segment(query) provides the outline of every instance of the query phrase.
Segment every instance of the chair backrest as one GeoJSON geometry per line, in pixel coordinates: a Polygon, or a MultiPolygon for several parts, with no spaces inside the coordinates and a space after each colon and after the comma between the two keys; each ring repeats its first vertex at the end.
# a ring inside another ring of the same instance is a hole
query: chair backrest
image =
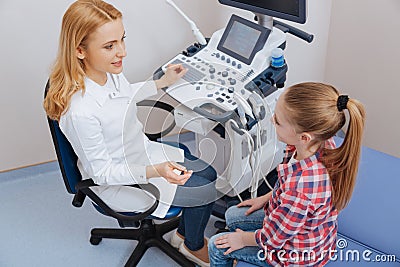
{"type": "MultiPolygon", "coordinates": [[[[69,193],[74,194],[77,192],[75,188],[78,182],[82,180],[82,177],[79,170],[77,166],[77,160],[78,158],[68,140],[62,132],[57,121],[48,118],[49,127],[51,132],[51,134],[57,157],[59,165],[63,178],[66,188],[69,193]]],[[[45,88],[45,97],[49,86],[49,82],[48,81],[45,88]]]]}
{"type": "MultiPolygon", "coordinates": [[[[77,162],[78,158],[68,140],[62,132],[57,121],[47,118],[59,165],[66,188],[68,192],[75,195],[72,204],[76,207],[81,207],[86,196],[88,196],[92,201],[95,207],[103,214],[116,218],[121,227],[126,227],[131,226],[138,227],[138,221],[145,219],[155,211],[159,203],[160,194],[158,188],[151,184],[140,185],[140,188],[152,194],[157,199],[152,206],[152,207],[145,211],[140,213],[119,213],[113,210],[98,197],[90,188],[95,183],[90,179],[82,180],[81,174],[77,166],[77,162]],[[80,190],[76,190],[78,186],[80,190]]],[[[172,217],[177,216],[182,208],[176,208],[169,212],[171,218],[172,217]]],[[[49,82],[47,82],[45,89],[45,98],[49,87],[49,82]]]]}

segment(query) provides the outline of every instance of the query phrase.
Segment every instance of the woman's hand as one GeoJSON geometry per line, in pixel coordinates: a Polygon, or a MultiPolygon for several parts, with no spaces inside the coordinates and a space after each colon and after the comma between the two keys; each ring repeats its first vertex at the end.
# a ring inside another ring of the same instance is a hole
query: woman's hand
{"type": "Polygon", "coordinates": [[[185,184],[188,179],[189,179],[193,172],[194,171],[187,171],[185,167],[175,162],[164,162],[159,164],[148,166],[147,165],[146,172],[147,178],[158,177],[163,177],[169,182],[173,184],[181,185],[185,184]],[[176,174],[180,172],[182,173],[180,174],[176,174]]]}
{"type": "Polygon", "coordinates": [[[249,206],[249,208],[245,213],[245,215],[248,215],[254,212],[255,211],[263,208],[265,204],[269,201],[270,197],[271,197],[272,191],[265,195],[255,198],[246,200],[238,204],[237,207],[242,207],[249,206]]]}
{"type": "Polygon", "coordinates": [[[155,81],[157,89],[162,89],[160,88],[168,87],[176,82],[187,73],[187,69],[182,66],[182,64],[171,64],[169,65],[168,65],[164,75],[158,80],[155,81]]]}

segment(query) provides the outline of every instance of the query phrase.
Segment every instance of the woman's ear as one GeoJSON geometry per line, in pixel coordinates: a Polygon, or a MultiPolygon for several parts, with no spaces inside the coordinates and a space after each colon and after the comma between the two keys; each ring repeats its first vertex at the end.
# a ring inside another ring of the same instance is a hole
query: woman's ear
{"type": "Polygon", "coordinates": [[[83,60],[85,57],[85,53],[82,47],[80,45],[76,50],[76,54],[77,58],[83,60]]]}

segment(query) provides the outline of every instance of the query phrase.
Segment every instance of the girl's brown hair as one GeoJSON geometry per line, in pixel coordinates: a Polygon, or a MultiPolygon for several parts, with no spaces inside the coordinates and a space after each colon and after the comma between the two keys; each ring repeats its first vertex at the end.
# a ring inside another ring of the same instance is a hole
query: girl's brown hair
{"type": "Polygon", "coordinates": [[[74,93],[80,90],[85,91],[84,79],[85,77],[85,67],[82,60],[77,58],[76,52],[78,47],[85,48],[88,36],[98,28],[106,23],[122,17],[122,13],[113,6],[101,0],[78,0],[71,5],[65,13],[63,17],[59,43],[58,53],[50,76],[50,84],[48,92],[43,104],[45,110],[50,119],[59,120],[62,114],[68,109],[71,98],[74,93]]]}
{"type": "MultiPolygon", "coordinates": [[[[308,82],[294,85],[287,89],[283,95],[286,108],[290,117],[289,120],[294,127],[297,133],[308,132],[313,134],[315,138],[310,145],[321,144],[326,140],[334,136],[346,123],[345,111],[337,107],[339,91],[332,86],[321,83],[308,82]]],[[[365,111],[363,105],[357,100],[350,98],[347,103],[348,116],[349,118],[347,131],[345,137],[341,146],[335,149],[323,149],[322,155],[322,161],[326,167],[330,176],[333,195],[332,194],[333,203],[338,210],[343,209],[348,203],[351,197],[355,184],[361,149],[362,136],[365,122],[365,111]]]]}

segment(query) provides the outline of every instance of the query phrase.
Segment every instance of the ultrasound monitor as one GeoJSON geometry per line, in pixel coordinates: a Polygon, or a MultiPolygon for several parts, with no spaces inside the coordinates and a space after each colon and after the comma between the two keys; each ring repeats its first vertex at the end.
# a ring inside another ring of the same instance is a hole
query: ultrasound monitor
{"type": "Polygon", "coordinates": [[[235,15],[232,15],[230,20],[226,28],[218,45],[217,49],[234,58],[246,64],[250,65],[256,53],[262,49],[271,31],[270,30],[252,22],[235,15]]]}
{"type": "Polygon", "coordinates": [[[226,5],[235,7],[251,11],[255,13],[283,19],[299,23],[306,23],[306,0],[219,0],[220,3],[226,5]]]}

